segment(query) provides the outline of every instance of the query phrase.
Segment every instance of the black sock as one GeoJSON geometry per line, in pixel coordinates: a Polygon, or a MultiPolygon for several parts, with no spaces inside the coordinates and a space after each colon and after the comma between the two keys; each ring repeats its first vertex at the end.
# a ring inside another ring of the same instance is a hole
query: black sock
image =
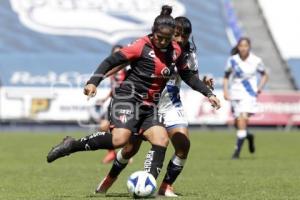
{"type": "Polygon", "coordinates": [[[117,154],[117,156],[113,163],[112,167],[108,175],[112,178],[116,178],[122,171],[127,165],[129,160],[128,159],[124,159],[121,153],[122,150],[118,150],[120,151],[117,154]]]}
{"type": "Polygon", "coordinates": [[[244,139],[246,138],[241,138],[237,137],[236,146],[236,147],[235,151],[238,153],[240,153],[242,146],[244,142],[244,139]]]}
{"type": "Polygon", "coordinates": [[[164,147],[156,145],[152,145],[152,146],[151,150],[147,153],[145,162],[144,163],[144,170],[148,172],[153,175],[156,180],[162,168],[165,156],[166,151],[166,147],[164,147]]]}
{"type": "Polygon", "coordinates": [[[247,130],[247,134],[246,138],[248,139],[254,135],[248,131],[247,130]]]}
{"type": "Polygon", "coordinates": [[[72,149],[71,152],[84,151],[88,151],[102,149],[114,149],[112,142],[112,134],[104,132],[98,132],[91,135],[89,135],[78,140],[72,145],[72,149]]]}
{"type": "Polygon", "coordinates": [[[163,182],[172,185],[174,183],[178,176],[182,171],[184,165],[185,159],[181,159],[175,155],[174,154],[173,159],[171,159],[168,165],[166,174],[164,178],[163,182]]]}

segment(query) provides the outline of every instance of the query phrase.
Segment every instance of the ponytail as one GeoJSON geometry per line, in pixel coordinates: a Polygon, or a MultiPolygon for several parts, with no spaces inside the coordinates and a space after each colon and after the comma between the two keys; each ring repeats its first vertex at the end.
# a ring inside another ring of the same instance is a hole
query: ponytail
{"type": "Polygon", "coordinates": [[[153,32],[155,32],[161,28],[162,27],[169,27],[173,29],[174,29],[176,25],[175,22],[174,18],[171,15],[172,11],[172,7],[167,5],[163,5],[162,8],[160,15],[156,17],[153,26],[153,32]]]}

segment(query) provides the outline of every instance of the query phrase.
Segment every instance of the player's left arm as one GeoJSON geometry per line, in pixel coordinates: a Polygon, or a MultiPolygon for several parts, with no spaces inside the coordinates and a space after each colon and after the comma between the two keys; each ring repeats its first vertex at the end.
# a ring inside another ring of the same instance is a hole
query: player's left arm
{"type": "Polygon", "coordinates": [[[209,89],[208,86],[199,79],[198,71],[194,71],[187,69],[181,69],[183,70],[179,70],[179,74],[183,81],[194,90],[199,92],[208,98],[210,102],[214,108],[219,109],[220,107],[220,102],[218,98],[213,94],[212,90],[209,89]]]}
{"type": "Polygon", "coordinates": [[[264,65],[262,61],[258,64],[257,70],[259,74],[260,73],[261,74],[261,78],[258,85],[258,89],[257,93],[259,94],[261,93],[269,78],[269,77],[268,73],[267,73],[264,65]]]}

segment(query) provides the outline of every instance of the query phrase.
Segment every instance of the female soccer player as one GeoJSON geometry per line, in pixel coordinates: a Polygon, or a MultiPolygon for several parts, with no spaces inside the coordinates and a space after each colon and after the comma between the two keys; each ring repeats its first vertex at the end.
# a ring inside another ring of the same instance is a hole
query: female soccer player
{"type": "Polygon", "coordinates": [[[231,101],[232,110],[235,118],[235,125],[237,129],[237,135],[236,146],[233,154],[231,159],[238,159],[240,154],[241,148],[246,137],[248,141],[250,154],[255,152],[254,137],[248,130],[247,132],[247,126],[249,117],[255,113],[257,96],[260,94],[266,83],[268,79],[268,75],[267,74],[262,60],[251,52],[251,42],[249,38],[244,37],[239,40],[237,45],[232,51],[232,55],[233,56],[229,57],[225,71],[225,74],[223,83],[224,99],[231,101]],[[230,90],[228,89],[230,76],[232,77],[230,85],[230,90]],[[258,73],[262,76],[258,84],[258,73]]]}
{"type": "MultiPolygon", "coordinates": [[[[163,163],[168,142],[168,137],[166,129],[158,120],[157,104],[161,93],[167,82],[175,69],[175,63],[179,61],[181,50],[177,43],[172,41],[175,29],[175,21],[170,15],[173,9],[168,6],[164,6],[161,14],[155,19],[152,32],[151,34],[139,39],[134,43],[129,46],[124,48],[105,59],[100,65],[93,76],[88,82],[84,89],[84,94],[88,96],[92,96],[96,94],[96,88],[108,72],[115,67],[129,62],[131,66],[131,71],[119,88],[116,88],[110,108],[110,119],[112,127],[112,134],[105,132],[99,132],[82,138],[78,140],[68,137],[50,151],[47,158],[49,163],[59,158],[75,152],[81,151],[103,149],[113,149],[122,147],[128,142],[133,133],[138,133],[139,130],[143,130],[143,136],[153,145],[149,153],[151,156],[151,161],[149,164],[149,172],[156,178],[157,178],[163,163]]],[[[219,101],[212,92],[198,77],[186,70],[186,66],[177,66],[182,78],[189,86],[205,95],[214,107],[220,107],[219,101]]]]}
{"type": "MultiPolygon", "coordinates": [[[[174,73],[171,77],[162,93],[162,95],[158,105],[159,107],[159,112],[164,122],[164,124],[168,132],[169,137],[175,149],[175,152],[168,164],[167,171],[159,190],[159,194],[164,196],[173,197],[177,196],[174,192],[172,186],[179,174],[181,173],[189,152],[190,144],[188,129],[188,122],[185,115],[179,93],[181,84],[181,79],[178,73],[174,73]]],[[[182,56],[187,67],[194,75],[198,76],[198,65],[196,57],[196,49],[194,42],[190,43],[189,39],[192,32],[192,25],[188,18],[184,17],[175,18],[176,25],[174,38],[180,45],[183,51],[182,56]]],[[[119,151],[116,159],[109,174],[103,179],[96,190],[96,193],[106,193],[116,179],[120,172],[125,168],[128,158],[136,153],[141,142],[135,140],[136,144],[127,144],[123,149],[119,151]]],[[[207,84],[212,87],[212,80],[208,79],[207,84]]],[[[145,170],[147,167],[147,159],[145,165],[145,170]]]]}

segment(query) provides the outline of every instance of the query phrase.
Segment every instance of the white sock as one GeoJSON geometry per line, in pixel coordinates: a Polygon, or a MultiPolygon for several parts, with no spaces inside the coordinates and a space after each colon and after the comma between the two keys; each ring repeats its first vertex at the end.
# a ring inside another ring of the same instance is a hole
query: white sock
{"type": "Polygon", "coordinates": [[[173,164],[179,166],[184,166],[186,161],[186,159],[182,159],[177,156],[174,154],[172,159],[171,159],[173,164]]]}
{"type": "Polygon", "coordinates": [[[122,164],[127,164],[129,161],[129,159],[125,159],[122,155],[122,150],[124,149],[120,149],[117,153],[116,160],[117,158],[118,162],[120,162],[122,164]]]}

